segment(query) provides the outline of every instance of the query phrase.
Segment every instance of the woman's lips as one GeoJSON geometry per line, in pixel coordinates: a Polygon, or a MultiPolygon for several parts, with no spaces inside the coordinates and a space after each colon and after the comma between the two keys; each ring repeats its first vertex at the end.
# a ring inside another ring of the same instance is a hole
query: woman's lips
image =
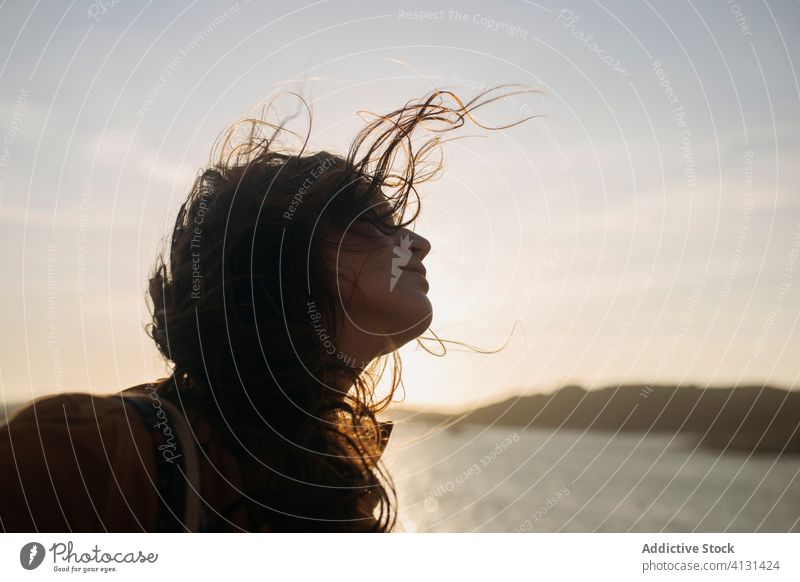
{"type": "Polygon", "coordinates": [[[417,280],[421,281],[424,286],[425,294],[429,289],[429,283],[426,277],[426,271],[425,266],[421,264],[403,267],[402,270],[411,272],[419,274],[420,276],[417,280]]]}
{"type": "Polygon", "coordinates": [[[418,265],[408,265],[402,268],[404,270],[418,273],[425,277],[427,272],[425,267],[421,263],[418,265]]]}

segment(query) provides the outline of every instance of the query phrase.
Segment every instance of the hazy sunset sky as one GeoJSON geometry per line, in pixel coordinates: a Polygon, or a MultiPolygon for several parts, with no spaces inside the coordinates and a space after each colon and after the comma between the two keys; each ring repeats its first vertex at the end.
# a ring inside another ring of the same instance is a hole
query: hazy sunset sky
{"type": "Polygon", "coordinates": [[[563,2],[321,2],[265,5],[254,2],[5,2],[0,7],[0,239],[3,263],[0,386],[4,400],[15,401],[55,391],[111,392],[164,375],[165,368],[146,333],[146,277],[175,212],[221,129],[257,108],[279,86],[302,92],[313,104],[312,148],[344,152],[362,123],[358,110],[389,111],[438,87],[469,97],[498,83],[524,83],[544,92],[496,104],[480,118],[488,123],[509,122],[531,114],[545,116],[498,133],[467,125],[458,135],[475,136],[446,144],[442,178],[423,186],[424,210],[415,228],[433,243],[427,263],[435,314],[433,328],[440,336],[491,349],[509,341],[502,353],[481,356],[456,347],[440,359],[411,346],[404,347],[406,403],[455,409],[526,391],[549,390],[567,382],[600,387],[614,382],[797,385],[800,368],[800,85],[799,2],[563,2]]]}

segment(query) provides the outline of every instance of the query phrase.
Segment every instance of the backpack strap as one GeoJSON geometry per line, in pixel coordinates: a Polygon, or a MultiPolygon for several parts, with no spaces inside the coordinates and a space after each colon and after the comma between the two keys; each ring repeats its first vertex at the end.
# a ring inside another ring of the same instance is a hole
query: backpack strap
{"type": "Polygon", "coordinates": [[[199,496],[200,484],[198,455],[185,416],[173,405],[164,399],[157,399],[145,394],[127,394],[122,397],[134,406],[142,417],[152,436],[154,445],[153,452],[157,471],[159,503],[156,528],[156,532],[197,532],[200,528],[200,501],[199,496]]]}

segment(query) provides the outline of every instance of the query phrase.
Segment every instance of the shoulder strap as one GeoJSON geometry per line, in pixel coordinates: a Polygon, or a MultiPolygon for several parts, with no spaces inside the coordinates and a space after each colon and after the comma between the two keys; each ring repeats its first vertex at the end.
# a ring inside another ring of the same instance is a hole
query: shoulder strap
{"type": "Polygon", "coordinates": [[[198,532],[200,527],[199,468],[197,452],[185,416],[173,405],[164,399],[142,394],[127,394],[122,395],[127,401],[134,405],[144,420],[153,437],[155,462],[157,467],[159,503],[156,531],[163,532],[198,532]]]}

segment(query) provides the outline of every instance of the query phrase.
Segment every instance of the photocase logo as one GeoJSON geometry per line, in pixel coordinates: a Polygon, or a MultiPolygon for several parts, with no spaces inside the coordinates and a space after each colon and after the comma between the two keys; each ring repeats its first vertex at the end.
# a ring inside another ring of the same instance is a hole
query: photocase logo
{"type": "Polygon", "coordinates": [[[43,545],[37,542],[30,542],[23,546],[20,552],[20,562],[23,568],[27,570],[32,570],[41,565],[45,557],[45,549],[43,545]]]}
{"type": "Polygon", "coordinates": [[[411,245],[411,235],[406,235],[401,238],[400,243],[393,248],[394,256],[392,260],[392,264],[390,284],[390,293],[394,288],[402,273],[403,268],[408,264],[412,256],[411,245]]]}

